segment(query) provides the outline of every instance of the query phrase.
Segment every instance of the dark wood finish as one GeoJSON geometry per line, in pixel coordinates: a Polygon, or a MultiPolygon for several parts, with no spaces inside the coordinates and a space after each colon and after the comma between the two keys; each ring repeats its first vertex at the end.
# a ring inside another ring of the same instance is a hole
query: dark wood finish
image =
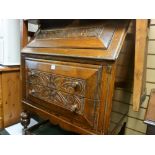
{"type": "Polygon", "coordinates": [[[100,37],[98,33],[100,29],[96,28],[95,22],[93,27],[82,27],[82,31],[85,34],[81,34],[80,25],[74,25],[73,29],[71,25],[63,29],[54,29],[42,32],[31,42],[22,50],[21,62],[22,62],[21,68],[22,82],[22,98],[23,108],[31,113],[36,114],[45,119],[49,119],[53,124],[57,124],[64,129],[82,134],[118,134],[121,128],[126,121],[126,116],[129,106],[129,104],[124,111],[121,106],[112,104],[113,94],[115,87],[122,83],[127,83],[127,81],[131,67],[132,67],[130,61],[133,55],[133,43],[132,39],[133,34],[128,35],[129,20],[103,21],[104,29],[102,36],[101,34],[103,40],[98,45],[100,37]],[[114,111],[118,114],[117,118],[113,115],[114,111]],[[112,130],[111,129],[111,123],[115,123],[112,130]],[[93,38],[89,38],[92,34],[93,38]],[[84,41],[88,40],[87,43],[84,41]]]}
{"type": "Polygon", "coordinates": [[[21,123],[24,128],[23,129],[23,134],[27,134],[27,130],[28,126],[30,123],[30,114],[27,112],[25,111],[21,113],[21,123]]]}
{"type": "Polygon", "coordinates": [[[146,135],[155,135],[155,126],[148,124],[147,126],[146,135]]]}

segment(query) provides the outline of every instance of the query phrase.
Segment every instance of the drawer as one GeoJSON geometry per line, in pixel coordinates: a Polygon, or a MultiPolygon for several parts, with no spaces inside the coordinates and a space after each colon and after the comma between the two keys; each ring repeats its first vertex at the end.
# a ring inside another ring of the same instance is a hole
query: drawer
{"type": "Polygon", "coordinates": [[[62,117],[70,122],[72,121],[89,128],[95,128],[97,124],[97,120],[99,112],[100,99],[99,101],[100,91],[101,75],[102,67],[97,65],[92,65],[73,63],[68,63],[57,61],[47,61],[35,59],[31,59],[27,58],[25,61],[25,66],[26,72],[25,76],[26,92],[26,100],[37,107],[41,107],[41,109],[45,109],[45,111],[49,111],[53,114],[62,117]]]}
{"type": "Polygon", "coordinates": [[[101,77],[101,71],[102,67],[98,65],[94,65],[82,64],[65,62],[57,61],[49,61],[33,59],[26,59],[26,81],[33,84],[47,87],[50,89],[54,89],[67,93],[72,94],[90,99],[99,99],[100,93],[101,87],[100,89],[101,77]]]}
{"type": "Polygon", "coordinates": [[[83,111],[84,105],[84,98],[74,95],[67,93],[54,89],[49,88],[44,86],[38,85],[33,85],[32,83],[28,83],[27,86],[28,88],[27,95],[30,100],[32,100],[34,99],[30,97],[32,96],[36,98],[40,99],[64,108],[74,112],[75,111],[77,112],[75,113],[80,113],[80,115],[83,111]]]}
{"type": "Polygon", "coordinates": [[[96,125],[98,116],[99,104],[100,102],[97,100],[92,100],[78,96],[63,92],[55,89],[55,90],[39,85],[32,85],[31,83],[27,83],[27,99],[28,103],[29,101],[35,104],[36,107],[41,106],[42,110],[44,107],[46,111],[50,111],[50,113],[53,113],[57,115],[62,116],[66,119],[69,119],[69,121],[73,120],[80,123],[81,124],[82,123],[85,125],[83,126],[94,128],[96,125]]]}

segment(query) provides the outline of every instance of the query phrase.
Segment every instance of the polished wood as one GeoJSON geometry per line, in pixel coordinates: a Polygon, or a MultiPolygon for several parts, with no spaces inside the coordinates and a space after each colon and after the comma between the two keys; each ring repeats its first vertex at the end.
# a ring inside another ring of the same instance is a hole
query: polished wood
{"type": "Polygon", "coordinates": [[[21,48],[25,47],[27,45],[28,41],[28,20],[23,21],[25,22],[21,21],[21,48]]]}
{"type": "Polygon", "coordinates": [[[110,22],[106,22],[102,23],[88,25],[87,27],[82,26],[82,25],[70,28],[71,27],[57,29],[53,31],[47,30],[41,30],[38,34],[36,38],[27,46],[32,47],[57,47],[68,48],[66,47],[73,48],[98,48],[107,49],[115,31],[115,30],[119,23],[116,22],[111,20],[110,22]]]}
{"type": "Polygon", "coordinates": [[[23,134],[28,134],[26,132],[27,128],[30,123],[30,114],[27,112],[25,111],[21,113],[21,123],[24,127],[23,132],[23,134]]]}
{"type": "Polygon", "coordinates": [[[3,119],[3,102],[2,89],[2,81],[1,83],[2,79],[2,73],[0,73],[0,128],[3,128],[4,125],[2,124],[4,124],[3,119]]]}
{"type": "MultiPolygon", "coordinates": [[[[85,49],[79,48],[81,49],[73,48],[69,48],[55,47],[50,48],[50,47],[46,45],[46,48],[40,47],[38,49],[38,45],[40,42],[41,41],[36,39],[34,45],[33,43],[33,48],[31,48],[32,46],[33,41],[28,44],[27,47],[29,48],[24,48],[22,51],[22,53],[26,53],[41,54],[58,56],[80,58],[88,58],[98,60],[116,60],[119,54],[121,49],[119,48],[124,40],[126,36],[127,27],[128,25],[128,21],[126,22],[121,23],[123,24],[118,23],[118,24],[113,35],[112,40],[116,40],[111,42],[108,49],[104,49],[96,48],[98,49],[93,48],[89,49],[85,49]],[[38,44],[37,42],[38,40],[38,44]],[[117,45],[116,43],[117,41],[117,45]]],[[[46,44],[47,44],[51,41],[47,39],[46,44]]]]}
{"type": "Polygon", "coordinates": [[[133,98],[133,109],[134,111],[138,111],[141,103],[142,101],[142,95],[145,95],[146,93],[145,83],[146,73],[146,61],[147,43],[148,25],[148,20],[144,19],[137,19],[136,22],[136,33],[135,50],[135,58],[134,75],[134,81],[133,98]]]}
{"type": "MultiPolygon", "coordinates": [[[[53,29],[48,32],[41,34],[41,36],[37,37],[24,48],[23,48],[21,56],[22,96],[23,109],[31,113],[36,114],[45,119],[49,119],[51,123],[56,124],[67,130],[76,132],[82,134],[118,134],[121,128],[126,121],[126,116],[129,106],[128,104],[125,111],[117,104],[113,105],[113,93],[120,82],[127,82],[130,70],[133,70],[132,67],[133,62],[129,62],[133,56],[133,45],[132,34],[128,35],[129,20],[107,21],[109,24],[105,24],[103,20],[106,32],[103,36],[105,37],[102,43],[102,47],[98,44],[95,43],[93,48],[83,40],[77,45],[69,39],[71,37],[78,41],[79,39],[88,39],[92,46],[95,41],[89,38],[89,31],[85,34],[81,37],[79,33],[79,25],[73,27],[78,30],[71,33],[68,29],[68,36],[63,30],[53,29]],[[107,34],[112,32],[113,29],[113,37],[109,38],[107,34]],[[114,113],[117,113],[117,117],[115,117],[114,113]],[[121,66],[124,69],[121,71],[121,66]],[[116,24],[110,24],[112,22],[116,24]],[[55,32],[56,36],[53,35],[55,32]]],[[[73,28],[70,25],[67,29],[73,28]]]]}
{"type": "Polygon", "coordinates": [[[21,109],[20,94],[19,88],[20,90],[19,82],[20,78],[19,67],[5,67],[1,66],[0,69],[0,115],[1,121],[0,119],[1,125],[0,123],[0,128],[3,128],[13,124],[19,121],[20,117],[21,109]]]}

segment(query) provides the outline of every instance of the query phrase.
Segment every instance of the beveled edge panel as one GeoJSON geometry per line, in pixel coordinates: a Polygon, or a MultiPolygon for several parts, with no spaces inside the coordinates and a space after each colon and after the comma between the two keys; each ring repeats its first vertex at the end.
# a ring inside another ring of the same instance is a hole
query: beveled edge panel
{"type": "Polygon", "coordinates": [[[25,53],[43,55],[59,56],[75,58],[83,58],[101,60],[116,60],[120,52],[122,45],[127,33],[127,29],[129,24],[129,22],[124,22],[126,23],[119,24],[113,36],[110,44],[107,50],[99,49],[83,49],[59,48],[38,48],[32,47],[34,48],[27,48],[29,47],[23,48],[24,49],[20,52],[25,53]]]}
{"type": "MultiPolygon", "coordinates": [[[[90,99],[99,99],[101,94],[100,92],[101,88],[99,86],[101,82],[101,74],[102,66],[100,65],[93,65],[89,64],[75,63],[58,61],[50,60],[34,59],[25,58],[27,69],[34,69],[35,72],[35,67],[34,68],[28,67],[28,63],[32,64],[34,63],[34,66],[36,66],[35,64],[46,65],[52,66],[51,65],[51,64],[55,64],[56,66],[61,67],[65,66],[67,69],[68,71],[77,70],[75,76],[67,74],[68,75],[60,75],[58,72],[58,74],[51,70],[50,71],[41,71],[43,75],[44,74],[48,74],[48,75],[57,77],[60,76],[60,77],[70,81],[79,81],[79,84],[81,84],[81,87],[83,91],[79,95],[78,91],[71,94],[75,94],[75,95],[84,97],[90,99]],[[93,83],[91,82],[95,83],[95,86],[90,89],[89,86],[93,83]],[[80,76],[77,76],[77,72],[78,70],[80,74],[80,76]],[[80,72],[81,69],[82,72],[80,72]],[[70,67],[70,70],[68,70],[69,69],[70,67]],[[87,74],[86,72],[87,70],[87,74]],[[92,80],[93,78],[93,82],[92,80]],[[88,92],[90,93],[87,93],[88,92]]],[[[64,91],[64,92],[69,93],[68,91],[64,91]]],[[[61,91],[61,89],[57,89],[56,87],[56,89],[61,91]]],[[[37,70],[40,70],[38,67],[37,70]]],[[[27,77],[28,75],[26,74],[26,78],[27,77]]]]}
{"type": "Polygon", "coordinates": [[[98,48],[107,49],[109,45],[115,31],[115,29],[118,24],[117,22],[111,21],[109,22],[103,22],[99,24],[95,24],[87,26],[79,26],[73,27],[59,28],[43,30],[38,31],[34,40],[27,45],[27,47],[51,47],[74,48],[98,48]]]}

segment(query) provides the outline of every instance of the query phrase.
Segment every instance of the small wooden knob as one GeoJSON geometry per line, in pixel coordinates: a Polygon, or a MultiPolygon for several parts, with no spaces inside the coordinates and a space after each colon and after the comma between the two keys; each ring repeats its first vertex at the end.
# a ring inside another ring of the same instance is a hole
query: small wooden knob
{"type": "Polygon", "coordinates": [[[74,112],[78,109],[78,105],[76,104],[71,106],[71,111],[74,112]]]}
{"type": "Polygon", "coordinates": [[[34,76],[35,74],[35,72],[33,71],[29,71],[28,74],[30,76],[34,76]]]}
{"type": "Polygon", "coordinates": [[[77,81],[72,83],[72,87],[74,88],[74,92],[78,87],[79,85],[79,82],[77,81]]]}
{"type": "Polygon", "coordinates": [[[51,93],[52,96],[54,97],[56,95],[56,91],[54,89],[51,93]]]}
{"type": "Polygon", "coordinates": [[[27,119],[29,117],[29,113],[25,112],[23,112],[22,111],[21,116],[23,119],[27,119]]]}
{"type": "Polygon", "coordinates": [[[29,91],[30,94],[35,93],[35,90],[33,89],[29,91]]]}
{"type": "Polygon", "coordinates": [[[72,85],[75,89],[79,84],[79,82],[77,81],[75,82],[73,82],[72,85]]]}

